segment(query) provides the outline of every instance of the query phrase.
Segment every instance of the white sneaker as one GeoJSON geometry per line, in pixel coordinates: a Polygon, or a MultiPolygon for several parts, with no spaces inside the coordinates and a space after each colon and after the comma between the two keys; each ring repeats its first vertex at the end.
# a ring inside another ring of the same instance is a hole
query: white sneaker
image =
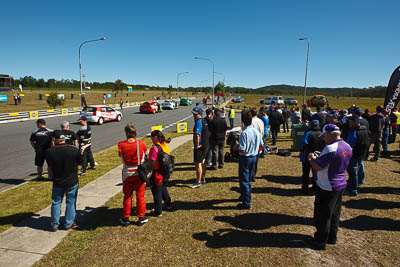
{"type": "Polygon", "coordinates": [[[190,188],[195,189],[201,187],[201,183],[196,183],[191,186],[190,187],[190,188]]]}

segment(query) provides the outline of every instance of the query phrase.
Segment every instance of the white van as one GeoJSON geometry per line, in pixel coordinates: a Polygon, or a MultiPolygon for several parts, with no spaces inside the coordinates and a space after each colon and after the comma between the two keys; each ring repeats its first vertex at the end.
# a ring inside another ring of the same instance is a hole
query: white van
{"type": "Polygon", "coordinates": [[[274,102],[275,104],[282,105],[284,104],[284,100],[282,96],[273,96],[271,102],[274,102]]]}

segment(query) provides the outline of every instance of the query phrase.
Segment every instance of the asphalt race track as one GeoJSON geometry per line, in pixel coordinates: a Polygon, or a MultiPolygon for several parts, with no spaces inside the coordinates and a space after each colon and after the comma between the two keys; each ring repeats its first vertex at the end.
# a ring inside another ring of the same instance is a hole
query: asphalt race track
{"type": "MultiPolygon", "coordinates": [[[[1,149],[0,158],[0,191],[20,183],[27,179],[31,179],[36,177],[36,167],[34,164],[34,151],[30,144],[29,139],[32,132],[37,128],[34,120],[28,121],[0,124],[0,145],[1,149]]],[[[155,114],[141,114],[138,107],[129,108],[122,110],[123,118],[121,122],[108,122],[101,125],[91,125],[93,133],[92,138],[92,149],[94,153],[110,147],[125,139],[124,128],[127,122],[132,122],[137,128],[139,138],[151,132],[151,126],[161,125],[164,127],[183,119],[191,115],[191,111],[197,101],[194,101],[192,106],[179,106],[179,108],[174,110],[164,110],[163,112],[155,114]]],[[[49,129],[60,129],[60,124],[64,119],[70,122],[72,131],[76,132],[80,126],[77,122],[79,115],[72,115],[49,118],[45,119],[49,129]]],[[[193,128],[193,118],[191,117],[186,120],[189,129],[193,128]]],[[[165,130],[167,131],[176,131],[176,124],[165,130]]],[[[45,171],[47,165],[45,164],[45,171]]]]}

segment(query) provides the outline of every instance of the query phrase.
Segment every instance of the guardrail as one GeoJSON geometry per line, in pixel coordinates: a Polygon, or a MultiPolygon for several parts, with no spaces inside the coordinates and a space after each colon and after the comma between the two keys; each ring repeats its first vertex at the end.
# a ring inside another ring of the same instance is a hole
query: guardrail
{"type": "MultiPolygon", "coordinates": [[[[33,111],[29,111],[10,113],[0,113],[0,123],[10,121],[17,120],[21,120],[36,119],[51,116],[62,115],[66,115],[77,114],[83,109],[80,107],[73,107],[71,108],[53,109],[33,111]]],[[[142,103],[147,101],[143,101],[139,102],[124,102],[124,108],[126,108],[138,106],[142,103]]],[[[107,106],[113,107],[119,110],[119,104],[107,104],[107,106]]],[[[170,100],[169,98],[164,100],[148,100],[151,101],[157,101],[157,102],[161,101],[170,100]]],[[[193,99],[196,97],[191,97],[189,98],[193,99]]],[[[177,98],[173,100],[178,100],[177,98]]]]}

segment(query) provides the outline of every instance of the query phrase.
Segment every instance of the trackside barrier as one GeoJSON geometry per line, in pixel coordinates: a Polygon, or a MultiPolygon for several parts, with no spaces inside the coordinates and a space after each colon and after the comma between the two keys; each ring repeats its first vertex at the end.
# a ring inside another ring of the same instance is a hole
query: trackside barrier
{"type": "MultiPolygon", "coordinates": [[[[41,117],[60,115],[68,115],[79,114],[82,109],[81,107],[70,107],[72,108],[52,109],[46,110],[30,111],[10,113],[0,113],[0,122],[7,121],[26,119],[37,119],[41,117]]],[[[132,102],[131,101],[130,106],[128,102],[125,106],[125,107],[129,107],[140,106],[141,102],[132,102]]],[[[118,107],[119,110],[119,104],[109,104],[108,106],[116,108],[118,107]]]]}

